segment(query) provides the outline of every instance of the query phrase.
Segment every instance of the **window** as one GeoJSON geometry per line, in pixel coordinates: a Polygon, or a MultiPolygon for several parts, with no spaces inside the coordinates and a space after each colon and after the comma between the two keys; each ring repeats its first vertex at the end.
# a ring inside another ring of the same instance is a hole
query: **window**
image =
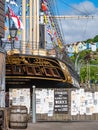
{"type": "Polygon", "coordinates": [[[35,73],[35,75],[42,75],[42,73],[40,67],[34,67],[35,73]]]}
{"type": "Polygon", "coordinates": [[[22,70],[22,66],[16,65],[14,65],[13,68],[13,74],[22,74],[23,73],[22,70]]]}
{"type": "Polygon", "coordinates": [[[35,74],[34,69],[32,66],[28,66],[30,67],[27,67],[27,74],[30,75],[34,75],[35,74]]]}
{"type": "Polygon", "coordinates": [[[6,68],[6,74],[11,74],[12,73],[12,69],[10,65],[7,65],[6,68]]]}
{"type": "Polygon", "coordinates": [[[52,68],[53,73],[54,77],[60,77],[60,76],[56,68],[52,68]]]}
{"type": "Polygon", "coordinates": [[[51,69],[52,68],[45,68],[45,72],[46,76],[53,76],[51,69]]]}

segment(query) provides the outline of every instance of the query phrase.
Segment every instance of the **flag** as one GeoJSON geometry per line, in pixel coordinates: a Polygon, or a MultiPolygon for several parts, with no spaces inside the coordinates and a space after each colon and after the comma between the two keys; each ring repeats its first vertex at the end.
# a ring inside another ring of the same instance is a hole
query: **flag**
{"type": "Polygon", "coordinates": [[[18,37],[15,37],[15,40],[18,41],[18,37]]]}
{"type": "Polygon", "coordinates": [[[10,3],[11,4],[17,6],[18,6],[16,2],[13,0],[11,0],[10,3]]]}
{"type": "Polygon", "coordinates": [[[43,2],[41,6],[42,10],[43,11],[47,11],[47,8],[45,4],[43,2]]]}
{"type": "Polygon", "coordinates": [[[23,29],[24,28],[22,23],[18,16],[16,15],[15,14],[13,10],[9,7],[8,6],[9,13],[9,17],[13,19],[11,20],[13,20],[15,24],[18,29],[23,29]]]}
{"type": "Polygon", "coordinates": [[[58,37],[57,40],[59,48],[63,48],[63,46],[61,41],[58,37]]]}
{"type": "Polygon", "coordinates": [[[11,41],[11,38],[9,34],[7,39],[9,40],[7,41],[11,41]]]}
{"type": "Polygon", "coordinates": [[[4,29],[5,31],[8,30],[7,26],[4,26],[4,29]]]}
{"type": "Polygon", "coordinates": [[[19,30],[18,29],[17,34],[20,35],[21,31],[19,30]]]}
{"type": "Polygon", "coordinates": [[[44,21],[47,25],[48,24],[48,20],[46,15],[44,15],[44,21]]]}
{"type": "Polygon", "coordinates": [[[16,2],[14,1],[16,0],[6,0],[6,2],[13,5],[18,6],[16,2]]]}
{"type": "Polygon", "coordinates": [[[47,31],[51,38],[52,36],[53,38],[52,31],[50,29],[47,29],[47,31]]]}

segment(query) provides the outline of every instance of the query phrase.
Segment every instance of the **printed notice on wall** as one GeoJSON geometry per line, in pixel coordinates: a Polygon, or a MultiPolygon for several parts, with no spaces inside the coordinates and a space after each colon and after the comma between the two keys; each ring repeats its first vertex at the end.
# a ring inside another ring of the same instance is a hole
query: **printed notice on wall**
{"type": "Polygon", "coordinates": [[[36,90],[36,113],[39,114],[47,114],[49,116],[53,116],[54,102],[54,90],[50,89],[39,89],[41,90],[37,89],[36,90]]]}
{"type": "Polygon", "coordinates": [[[64,113],[66,113],[64,112],[68,113],[68,93],[64,90],[65,91],[58,89],[57,88],[54,92],[54,112],[57,113],[61,113],[59,114],[64,113]]]}
{"type": "Polygon", "coordinates": [[[22,105],[20,106],[26,106],[28,110],[28,114],[30,111],[30,89],[28,88],[19,88],[15,89],[11,88],[9,90],[9,100],[12,101],[12,105],[15,106],[20,105],[18,106],[22,105]]]}
{"type": "Polygon", "coordinates": [[[71,115],[80,115],[78,114],[83,115],[93,115],[94,113],[98,113],[98,92],[94,92],[94,93],[85,91],[84,89],[77,89],[79,90],[71,91],[71,115]]]}

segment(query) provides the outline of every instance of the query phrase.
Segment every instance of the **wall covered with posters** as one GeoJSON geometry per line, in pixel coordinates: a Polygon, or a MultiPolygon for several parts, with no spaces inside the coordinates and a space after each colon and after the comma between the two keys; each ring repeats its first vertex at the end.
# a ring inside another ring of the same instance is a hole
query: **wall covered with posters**
{"type": "Polygon", "coordinates": [[[97,91],[93,92],[89,91],[84,92],[86,91],[84,89],[81,89],[73,91],[71,93],[71,115],[92,115],[96,113],[98,113],[98,92],[97,91]]]}
{"type": "MultiPolygon", "coordinates": [[[[36,114],[42,114],[42,115],[46,114],[47,116],[51,116],[51,117],[55,114],[59,113],[60,114],[68,113],[68,94],[64,88],[64,90],[60,89],[42,89],[36,88],[36,114]]],[[[14,88],[16,89],[10,88],[9,91],[9,101],[10,105],[14,105],[12,106],[19,105],[26,106],[28,109],[28,113],[30,113],[31,106],[31,102],[30,89],[20,88],[14,88]]]]}
{"type": "Polygon", "coordinates": [[[36,92],[36,113],[39,114],[47,114],[49,116],[53,116],[54,106],[54,90],[52,89],[37,89],[36,92]]]}
{"type": "Polygon", "coordinates": [[[69,91],[69,92],[64,89],[65,90],[61,89],[37,89],[36,92],[36,113],[39,114],[47,114],[49,116],[53,116],[55,114],[69,114],[73,116],[74,115],[92,115],[98,113],[98,91],[85,91],[85,89],[77,89],[73,91],[69,91]],[[70,98],[70,101],[67,101],[69,100],[70,98]],[[70,102],[70,105],[69,103],[70,102]]]}
{"type": "Polygon", "coordinates": [[[22,106],[26,106],[28,110],[28,114],[30,111],[30,89],[28,88],[21,88],[17,89],[19,88],[14,89],[10,88],[9,91],[9,104],[14,106],[18,106],[18,105],[22,106]]]}
{"type": "Polygon", "coordinates": [[[93,92],[91,91],[85,91],[85,89],[77,89],[73,91],[67,92],[66,90],[60,89],[37,89],[36,92],[36,113],[39,114],[47,114],[49,116],[53,116],[55,114],[62,114],[79,115],[92,115],[96,113],[98,113],[98,91],[93,92]],[[69,103],[69,98],[71,99],[70,104],[69,103]]]}
{"type": "MultiPolygon", "coordinates": [[[[90,120],[98,120],[98,91],[97,86],[93,91],[89,90],[85,90],[84,88],[76,89],[70,89],[70,90],[63,88],[53,88],[55,89],[50,88],[44,89],[46,88],[36,88],[36,110],[37,120],[55,120],[55,121],[59,120],[63,121],[74,120],[89,120],[89,116],[90,118],[90,120]]],[[[30,113],[31,106],[31,102],[30,89],[21,88],[17,89],[13,89],[11,88],[10,87],[9,92],[10,101],[12,101],[12,105],[22,105],[27,107],[28,109],[28,113],[30,113]]]]}
{"type": "Polygon", "coordinates": [[[85,120],[85,121],[92,120],[98,120],[98,86],[94,86],[93,89],[88,88],[86,89],[82,88],[78,89],[67,89],[63,88],[47,89],[37,89],[36,92],[36,108],[37,120],[60,121],[74,121],[74,120],[78,121],[85,120]]]}
{"type": "Polygon", "coordinates": [[[36,113],[39,114],[47,114],[49,116],[54,116],[52,115],[58,113],[60,114],[67,113],[68,111],[68,94],[67,92],[62,90],[63,89],[37,89],[36,92],[36,113]]]}

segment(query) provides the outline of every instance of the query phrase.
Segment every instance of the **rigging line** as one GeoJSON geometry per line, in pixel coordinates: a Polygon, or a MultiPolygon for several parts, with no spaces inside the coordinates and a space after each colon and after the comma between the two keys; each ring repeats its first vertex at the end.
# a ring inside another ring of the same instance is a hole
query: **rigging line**
{"type": "MultiPolygon", "coordinates": [[[[84,4],[82,6],[84,9],[88,14],[89,16],[89,13],[85,7],[84,4]]],[[[84,3],[82,2],[84,1],[80,0],[81,3],[84,3]]]]}
{"type": "MultiPolygon", "coordinates": [[[[61,28],[60,31],[61,29],[64,41],[66,41],[64,36],[64,32],[62,26],[61,19],[58,20],[58,21],[61,28]]],[[[60,15],[58,8],[58,6],[55,6],[55,8],[58,16],[59,15],[60,15]]],[[[57,5],[55,0],[54,0],[54,4],[57,5]]]]}
{"type": "Polygon", "coordinates": [[[64,4],[73,9],[81,13],[86,15],[87,17],[88,15],[88,14],[83,12],[72,6],[65,2],[66,1],[61,0],[64,4]]]}
{"type": "MultiPolygon", "coordinates": [[[[53,23],[54,21],[56,31],[58,36],[60,39],[62,43],[64,43],[60,30],[59,26],[56,19],[53,17],[52,16],[53,19],[53,23]]],[[[53,7],[50,6],[54,3],[53,2],[52,0],[47,0],[48,4],[48,6],[50,10],[51,15],[53,16],[55,13],[53,7]]]]}
{"type": "Polygon", "coordinates": [[[86,26],[84,30],[84,32],[82,36],[82,38],[86,35],[87,29],[88,20],[87,18],[86,26]]]}
{"type": "MultiPolygon", "coordinates": [[[[86,11],[86,13],[87,11],[89,16],[90,14],[85,8],[86,11]]],[[[82,2],[83,2],[83,0],[79,0],[82,2]]],[[[95,13],[93,15],[97,13],[95,11],[95,13]]],[[[84,7],[85,7],[85,6],[84,5],[84,7]]]]}

